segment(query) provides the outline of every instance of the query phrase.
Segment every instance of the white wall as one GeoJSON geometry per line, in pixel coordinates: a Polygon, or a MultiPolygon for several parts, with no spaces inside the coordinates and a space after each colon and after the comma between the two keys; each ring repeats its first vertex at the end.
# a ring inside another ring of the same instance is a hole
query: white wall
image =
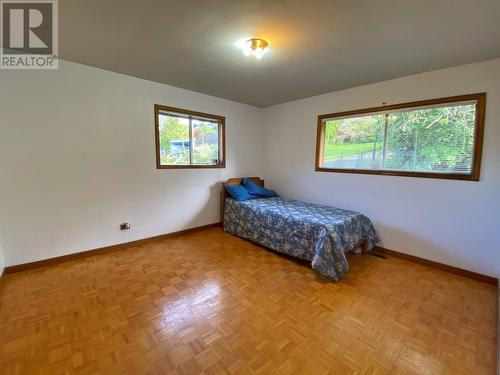
{"type": "Polygon", "coordinates": [[[267,108],[264,114],[266,133],[266,182],[286,196],[306,201],[322,203],[360,211],[368,215],[373,221],[383,240],[384,247],[496,277],[500,251],[500,58],[489,61],[396,79],[300,100],[267,108]],[[474,182],[385,176],[314,172],[316,125],[317,115],[327,113],[377,106],[385,102],[389,104],[478,92],[487,92],[487,104],[483,158],[480,182],[474,182]]]}
{"type": "Polygon", "coordinates": [[[262,109],[77,64],[62,62],[59,71],[0,71],[0,230],[7,266],[43,259],[162,234],[219,221],[219,182],[231,176],[258,175],[262,169],[262,109]],[[185,170],[156,170],[155,158],[153,106],[157,103],[227,116],[227,167],[223,169],[185,170]],[[132,229],[128,232],[119,232],[118,225],[125,221],[131,222],[132,229]]]}

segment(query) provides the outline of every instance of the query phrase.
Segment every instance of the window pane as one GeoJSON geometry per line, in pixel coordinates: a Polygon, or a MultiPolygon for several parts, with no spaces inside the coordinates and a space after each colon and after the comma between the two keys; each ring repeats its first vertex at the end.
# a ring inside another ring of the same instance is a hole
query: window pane
{"type": "Polygon", "coordinates": [[[325,129],[324,152],[323,167],[328,168],[367,169],[380,169],[382,164],[382,158],[384,115],[370,115],[359,117],[331,120],[326,122],[325,129]]]}
{"type": "Polygon", "coordinates": [[[449,104],[427,108],[396,111],[389,113],[365,115],[357,117],[329,120],[325,124],[325,135],[322,167],[329,168],[389,170],[390,171],[408,171],[436,173],[470,174],[472,170],[474,147],[474,139],[476,112],[476,103],[449,104]]]}
{"type": "Polygon", "coordinates": [[[392,170],[405,170],[438,173],[457,173],[470,174],[472,169],[475,120],[475,104],[451,106],[399,112],[388,116],[388,149],[385,168],[392,170]]]}
{"type": "Polygon", "coordinates": [[[190,164],[189,156],[190,152],[189,135],[189,119],[181,117],[159,114],[159,127],[160,149],[160,159],[162,165],[185,165],[190,164]]]}
{"type": "Polygon", "coordinates": [[[193,164],[218,164],[219,160],[219,126],[217,122],[205,121],[194,119],[192,120],[193,134],[192,132],[193,141],[193,164]]]}

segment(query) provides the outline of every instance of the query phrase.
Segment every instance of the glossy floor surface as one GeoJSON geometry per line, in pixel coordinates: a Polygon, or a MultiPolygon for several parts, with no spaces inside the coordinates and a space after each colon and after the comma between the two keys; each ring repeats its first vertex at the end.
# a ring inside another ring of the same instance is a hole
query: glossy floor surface
{"type": "Polygon", "coordinates": [[[303,264],[277,255],[215,227],[125,250],[68,262],[42,269],[4,276],[0,288],[0,374],[220,374],[229,373],[254,374],[494,374],[496,357],[495,325],[496,303],[496,287],[395,258],[386,260],[366,255],[350,255],[351,270],[340,283],[330,283],[303,264]]]}

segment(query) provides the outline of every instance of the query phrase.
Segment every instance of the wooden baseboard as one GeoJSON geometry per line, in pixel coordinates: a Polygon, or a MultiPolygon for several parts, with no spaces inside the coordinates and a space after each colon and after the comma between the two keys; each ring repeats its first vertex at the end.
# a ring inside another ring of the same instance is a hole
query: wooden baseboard
{"type": "Polygon", "coordinates": [[[470,271],[447,265],[429,260],[411,255],[388,249],[382,247],[376,246],[374,249],[375,252],[403,259],[438,269],[483,282],[494,285],[497,285],[498,280],[497,278],[481,274],[470,271]]]}
{"type": "Polygon", "coordinates": [[[80,252],[57,257],[5,267],[4,272],[5,274],[9,274],[48,266],[59,263],[78,259],[96,255],[103,254],[120,250],[127,248],[141,245],[192,232],[210,228],[220,226],[220,222],[201,226],[179,231],[142,239],[124,243],[104,247],[80,252]]]}

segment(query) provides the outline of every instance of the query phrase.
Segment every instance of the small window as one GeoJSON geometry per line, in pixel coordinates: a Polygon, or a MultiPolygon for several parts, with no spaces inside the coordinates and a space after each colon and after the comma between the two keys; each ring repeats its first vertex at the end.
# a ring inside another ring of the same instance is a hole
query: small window
{"type": "Polygon", "coordinates": [[[396,175],[422,177],[473,180],[479,180],[480,163],[483,133],[486,93],[476,94],[414,102],[318,116],[318,127],[316,157],[316,171],[396,175]]]}
{"type": "Polygon", "coordinates": [[[225,117],[159,105],[155,105],[156,152],[157,168],[225,168],[225,117]]]}

